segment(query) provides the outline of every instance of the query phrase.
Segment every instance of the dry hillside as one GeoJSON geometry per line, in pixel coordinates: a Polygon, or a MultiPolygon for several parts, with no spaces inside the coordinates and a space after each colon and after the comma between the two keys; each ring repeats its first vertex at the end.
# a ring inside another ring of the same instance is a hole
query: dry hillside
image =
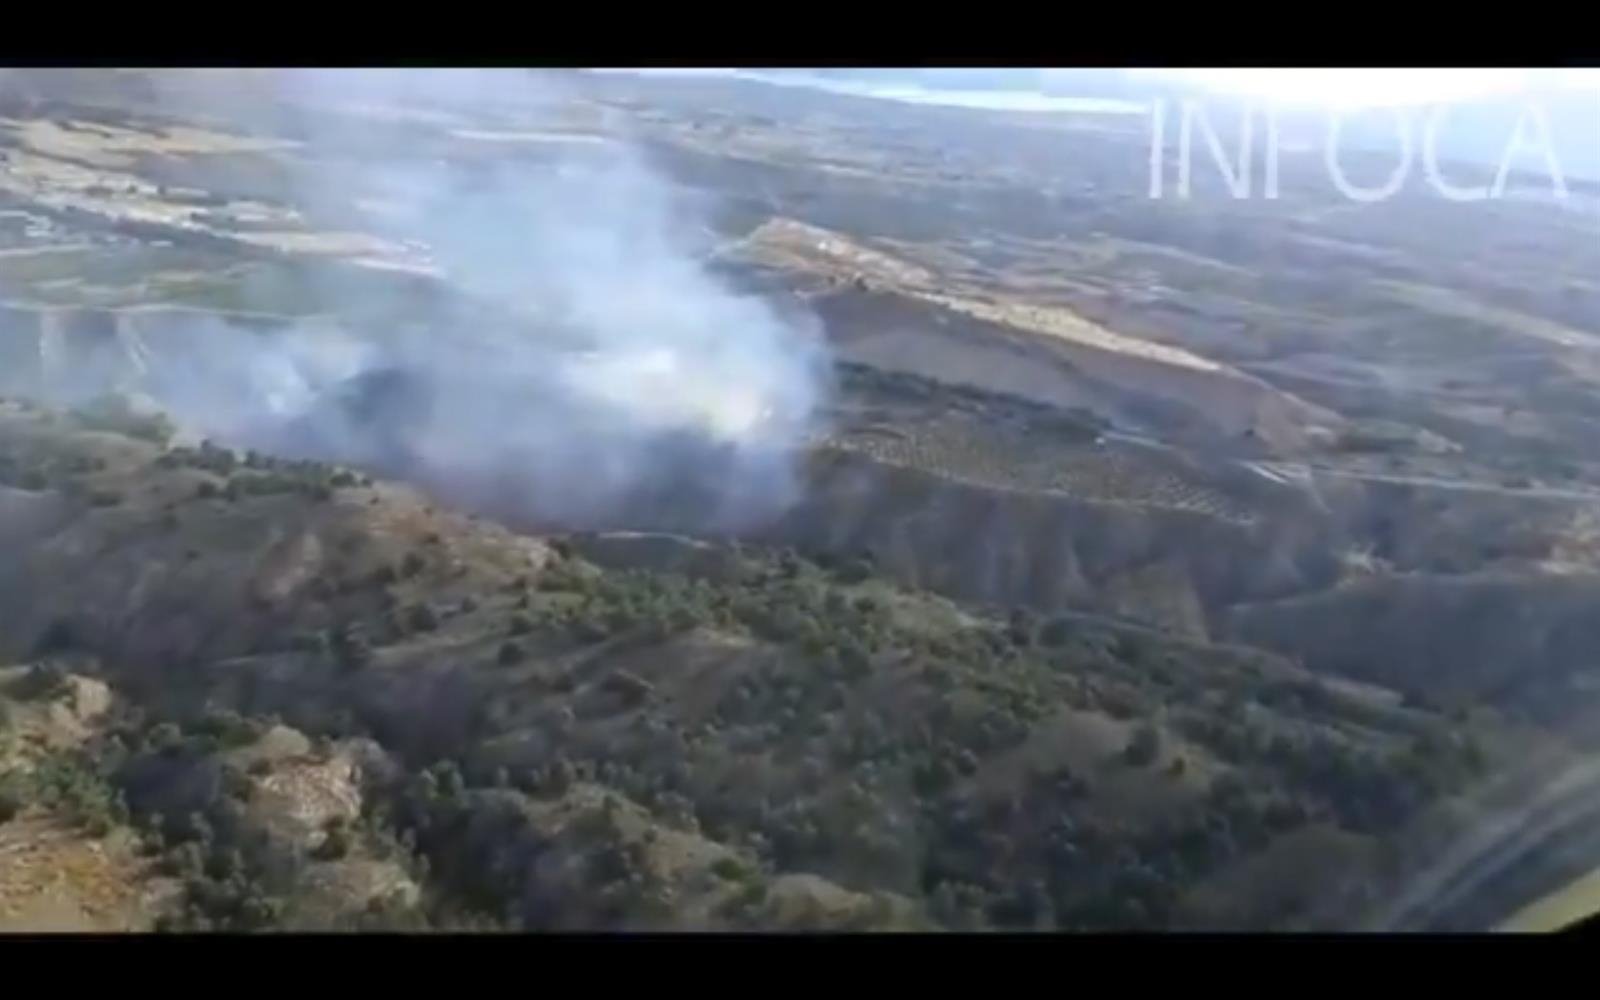
{"type": "MultiPolygon", "coordinates": [[[[789,552],[633,536],[539,540],[436,508],[414,492],[331,467],[203,448],[163,448],[160,431],[11,405],[0,416],[7,503],[40,510],[43,536],[5,541],[4,654],[28,664],[22,700],[64,698],[58,663],[109,684],[117,704],[68,761],[112,829],[146,830],[147,852],[187,880],[167,925],[280,927],[478,920],[523,927],[1229,926],[1302,920],[1306,905],[1382,872],[1381,835],[1482,766],[1476,738],[1442,718],[1328,684],[1283,660],[1078,616],[996,615],[886,582],[861,560],[821,567],[789,552]],[[1285,850],[1301,857],[1295,886],[1217,896],[1218,880],[1240,880],[1285,850]]],[[[13,773],[23,817],[57,815],[66,800],[13,773]]]]}

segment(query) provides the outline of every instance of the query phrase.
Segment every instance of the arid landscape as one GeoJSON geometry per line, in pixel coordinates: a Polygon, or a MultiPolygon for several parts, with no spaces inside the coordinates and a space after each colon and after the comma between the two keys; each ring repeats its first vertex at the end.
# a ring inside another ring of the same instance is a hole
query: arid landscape
{"type": "Polygon", "coordinates": [[[1600,735],[1600,249],[1586,215],[1535,201],[1443,202],[1422,191],[1363,206],[1318,187],[1311,165],[1286,157],[1279,200],[1151,199],[1142,121],[906,104],[739,79],[506,71],[434,80],[377,72],[36,70],[0,77],[0,930],[729,930],[1488,929],[1600,866],[1600,807],[1590,766],[1600,735]]]}

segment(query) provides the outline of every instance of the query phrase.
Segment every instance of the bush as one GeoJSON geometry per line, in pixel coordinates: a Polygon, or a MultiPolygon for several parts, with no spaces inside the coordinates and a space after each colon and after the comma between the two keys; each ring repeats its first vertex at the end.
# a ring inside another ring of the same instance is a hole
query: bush
{"type": "Polygon", "coordinates": [[[1045,646],[1058,648],[1064,645],[1070,640],[1072,632],[1072,624],[1070,620],[1063,617],[1058,617],[1050,620],[1039,629],[1038,636],[1039,642],[1045,646]]]}
{"type": "Polygon", "coordinates": [[[515,642],[507,641],[500,646],[497,655],[497,662],[503,666],[510,666],[522,662],[525,657],[525,652],[521,645],[515,642]]]}
{"type": "Polygon", "coordinates": [[[406,621],[410,628],[419,631],[434,631],[439,625],[438,617],[428,604],[424,603],[414,606],[408,613],[406,621]]]}
{"type": "Polygon", "coordinates": [[[329,647],[339,665],[348,670],[358,670],[368,665],[371,660],[371,648],[365,637],[352,625],[347,625],[332,632],[328,640],[329,647]]]}
{"type": "Polygon", "coordinates": [[[1009,617],[1007,631],[1007,637],[1011,644],[1019,648],[1027,648],[1033,644],[1036,627],[1034,616],[1026,609],[1019,608],[1012,611],[1009,617]]]}
{"type": "Polygon", "coordinates": [[[327,831],[323,840],[312,854],[317,860],[328,861],[339,860],[347,856],[351,848],[351,837],[343,825],[332,825],[327,831]]]}
{"type": "Polygon", "coordinates": [[[735,858],[731,857],[722,857],[711,866],[711,873],[726,881],[741,882],[747,877],[749,873],[744,865],[735,858]]]}
{"type": "Polygon", "coordinates": [[[146,736],[146,744],[153,750],[157,752],[174,751],[183,745],[183,734],[176,724],[171,722],[163,722],[151,728],[146,736]]]}
{"type": "Polygon", "coordinates": [[[66,672],[59,666],[53,663],[46,663],[33,666],[16,685],[15,692],[19,698],[30,700],[52,700],[68,693],[70,686],[66,672]]]}
{"type": "Polygon", "coordinates": [[[1138,727],[1123,753],[1123,760],[1132,766],[1141,767],[1153,762],[1160,750],[1160,742],[1159,735],[1153,726],[1146,724],[1138,727]]]}
{"type": "Polygon", "coordinates": [[[844,563],[837,574],[842,583],[851,584],[856,584],[864,582],[872,577],[874,570],[873,563],[867,557],[857,557],[844,563]]]}
{"type": "Polygon", "coordinates": [[[8,822],[21,812],[30,801],[21,780],[14,780],[10,774],[0,778],[0,824],[8,822]]]}

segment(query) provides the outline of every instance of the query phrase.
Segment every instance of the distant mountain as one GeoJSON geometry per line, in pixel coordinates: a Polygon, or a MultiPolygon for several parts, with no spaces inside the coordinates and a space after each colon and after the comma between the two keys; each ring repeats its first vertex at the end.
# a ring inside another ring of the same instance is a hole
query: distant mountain
{"type": "MultiPolygon", "coordinates": [[[[1180,79],[1169,79],[1143,71],[1101,68],[827,68],[760,72],[765,79],[784,77],[797,84],[815,81],[868,95],[905,98],[910,90],[921,103],[939,103],[939,94],[948,95],[951,103],[974,104],[969,98],[978,91],[990,96],[983,104],[997,108],[1012,103],[1018,109],[1050,110],[1042,100],[1076,98],[1146,103],[1156,100],[1205,99],[1215,128],[1225,131],[1241,103],[1255,100],[1180,79]],[[1017,95],[1014,103],[1004,100],[1007,93],[1017,95]]],[[[1600,94],[1552,89],[1453,102],[1438,125],[1437,148],[1440,161],[1479,165],[1486,171],[1459,178],[1461,185],[1480,185],[1490,180],[1511,143],[1520,114],[1531,105],[1545,111],[1556,160],[1566,182],[1600,182],[1600,94]]],[[[1349,149],[1398,155],[1400,151],[1393,111],[1379,109],[1345,112],[1340,143],[1349,149]]],[[[1283,112],[1284,129],[1318,143],[1325,141],[1330,120],[1325,110],[1306,108],[1283,112]]],[[[1548,183],[1548,169],[1538,148],[1513,154],[1511,167],[1524,175],[1524,183],[1548,183]]],[[[1430,105],[1400,108],[1408,120],[1414,156],[1420,156],[1430,105]]]]}

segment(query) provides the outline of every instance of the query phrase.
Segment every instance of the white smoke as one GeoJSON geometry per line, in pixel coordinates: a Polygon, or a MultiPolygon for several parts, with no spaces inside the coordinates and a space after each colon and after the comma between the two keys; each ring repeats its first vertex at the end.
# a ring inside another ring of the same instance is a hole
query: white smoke
{"type": "MultiPolygon", "coordinates": [[[[746,521],[776,511],[792,492],[788,455],[803,438],[816,410],[821,343],[811,322],[782,319],[765,301],[733,292],[702,264],[706,233],[696,197],[669,184],[629,142],[544,142],[551,121],[582,108],[571,87],[547,76],[516,70],[308,70],[227,75],[174,72],[158,76],[162,105],[175,115],[202,115],[232,131],[292,133],[300,144],[286,158],[298,203],[351,217],[353,205],[382,204],[367,229],[393,244],[422,249],[444,281],[515,319],[483,329],[469,319],[431,318],[416,329],[347,333],[320,327],[251,335],[225,328],[154,368],[153,393],[189,426],[228,442],[374,465],[503,509],[524,509],[540,518],[578,522],[614,520],[639,509],[640,498],[684,491],[708,526],[746,521]],[[384,387],[376,410],[348,402],[379,383],[384,387]]],[[[324,275],[319,292],[340,315],[367,313],[373,285],[324,275]]]]}

